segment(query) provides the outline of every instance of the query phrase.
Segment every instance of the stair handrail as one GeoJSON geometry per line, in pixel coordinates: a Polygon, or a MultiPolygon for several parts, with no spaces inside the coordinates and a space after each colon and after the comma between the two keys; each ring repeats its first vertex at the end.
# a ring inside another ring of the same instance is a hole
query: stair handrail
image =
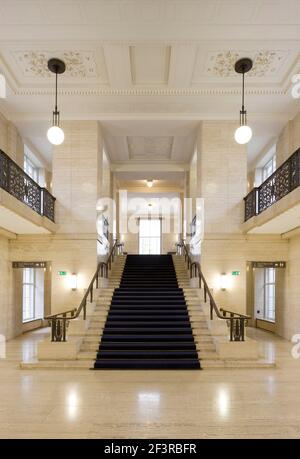
{"type": "Polygon", "coordinates": [[[88,296],[91,302],[93,302],[93,295],[94,285],[96,281],[96,288],[99,288],[99,278],[107,278],[116,254],[122,254],[124,244],[120,243],[116,239],[110,252],[106,262],[99,262],[95,273],[90,283],[78,308],[76,308],[44,317],[44,320],[48,320],[51,328],[51,342],[65,342],[67,339],[67,328],[70,320],[77,319],[83,311],[83,320],[86,320],[86,311],[88,296]]]}
{"type": "Polygon", "coordinates": [[[181,255],[181,248],[184,252],[185,262],[187,262],[187,266],[189,271],[190,278],[198,277],[199,281],[199,287],[201,290],[203,282],[204,292],[204,300],[206,304],[208,295],[209,299],[210,309],[210,320],[213,320],[215,314],[219,319],[226,320],[230,327],[230,341],[245,341],[245,328],[248,322],[251,318],[251,316],[242,314],[235,312],[226,310],[223,308],[219,309],[208,286],[207,282],[203,273],[199,262],[193,262],[190,255],[189,251],[184,241],[180,241],[182,242],[176,244],[177,249],[177,253],[181,255]]]}

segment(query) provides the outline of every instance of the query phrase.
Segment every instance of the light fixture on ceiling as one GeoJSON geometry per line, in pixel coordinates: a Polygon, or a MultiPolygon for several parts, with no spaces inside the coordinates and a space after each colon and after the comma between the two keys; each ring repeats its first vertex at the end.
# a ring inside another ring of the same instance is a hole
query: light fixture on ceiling
{"type": "Polygon", "coordinates": [[[151,180],[147,180],[147,186],[148,188],[152,188],[153,186],[153,182],[155,181],[151,180]]]}
{"type": "Polygon", "coordinates": [[[252,136],[252,130],[247,124],[247,112],[244,106],[244,93],[245,73],[249,72],[253,65],[253,61],[249,58],[243,58],[238,60],[235,64],[235,71],[240,74],[242,74],[242,108],[240,112],[240,126],[236,130],[234,136],[237,143],[242,144],[246,144],[251,140],[252,136]]]}
{"type": "Polygon", "coordinates": [[[65,63],[61,59],[53,58],[48,61],[48,68],[51,72],[55,74],[56,78],[55,93],[55,109],[53,112],[53,119],[52,126],[48,130],[47,135],[48,141],[54,145],[61,145],[64,141],[64,131],[60,128],[59,124],[60,118],[60,114],[57,108],[57,95],[58,91],[57,88],[58,74],[63,74],[66,69],[65,63]]]}

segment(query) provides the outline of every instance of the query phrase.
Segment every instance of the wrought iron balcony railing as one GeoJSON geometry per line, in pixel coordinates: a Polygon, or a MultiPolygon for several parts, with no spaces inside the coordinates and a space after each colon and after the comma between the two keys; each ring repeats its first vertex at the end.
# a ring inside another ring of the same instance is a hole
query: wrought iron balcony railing
{"type": "Polygon", "coordinates": [[[30,176],[25,173],[21,167],[17,165],[14,161],[1,150],[0,151],[0,187],[36,212],[54,222],[55,220],[55,199],[46,188],[40,187],[30,176]]]}
{"type": "Polygon", "coordinates": [[[248,195],[244,198],[245,204],[245,221],[259,214],[291,192],[295,189],[300,186],[300,147],[296,152],[291,155],[279,168],[258,187],[253,188],[248,195]]]}

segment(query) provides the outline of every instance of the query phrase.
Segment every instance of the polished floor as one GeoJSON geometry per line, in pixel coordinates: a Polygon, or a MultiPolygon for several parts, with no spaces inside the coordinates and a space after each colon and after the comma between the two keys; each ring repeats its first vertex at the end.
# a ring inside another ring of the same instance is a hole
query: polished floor
{"type": "Polygon", "coordinates": [[[19,361],[29,359],[34,355],[37,342],[44,338],[44,331],[37,331],[7,343],[6,350],[0,343],[0,438],[241,438],[300,438],[300,360],[293,359],[291,355],[292,344],[268,333],[252,331],[260,339],[262,352],[269,359],[276,358],[277,369],[237,370],[228,369],[195,371],[128,371],[19,370],[19,361]]]}

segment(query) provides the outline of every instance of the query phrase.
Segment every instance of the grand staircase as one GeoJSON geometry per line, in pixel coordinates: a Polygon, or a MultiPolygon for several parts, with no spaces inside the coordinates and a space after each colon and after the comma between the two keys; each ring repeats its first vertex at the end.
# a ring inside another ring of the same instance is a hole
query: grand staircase
{"type": "Polygon", "coordinates": [[[111,303],[101,338],[94,367],[96,369],[200,369],[200,364],[192,330],[187,306],[182,288],[179,288],[172,257],[168,255],[128,255],[119,287],[114,290],[111,303]]]}
{"type": "MultiPolygon", "coordinates": [[[[240,355],[238,359],[221,358],[216,349],[215,336],[211,331],[210,310],[209,302],[205,302],[204,291],[191,286],[189,273],[183,256],[153,256],[121,255],[116,256],[109,271],[108,279],[99,282],[98,288],[94,289],[93,301],[87,303],[86,320],[78,319],[71,321],[68,330],[68,339],[66,343],[53,343],[54,348],[67,346],[68,356],[41,360],[34,358],[20,363],[22,369],[42,368],[83,369],[199,369],[201,364],[201,369],[238,368],[269,368],[274,366],[274,362],[264,359],[257,360],[244,358],[240,355]],[[75,356],[69,356],[69,346],[75,346],[78,350],[75,356]],[[77,321],[79,326],[84,324],[83,328],[75,326],[77,321]]],[[[46,342],[50,343],[48,335],[46,342]]]]}

